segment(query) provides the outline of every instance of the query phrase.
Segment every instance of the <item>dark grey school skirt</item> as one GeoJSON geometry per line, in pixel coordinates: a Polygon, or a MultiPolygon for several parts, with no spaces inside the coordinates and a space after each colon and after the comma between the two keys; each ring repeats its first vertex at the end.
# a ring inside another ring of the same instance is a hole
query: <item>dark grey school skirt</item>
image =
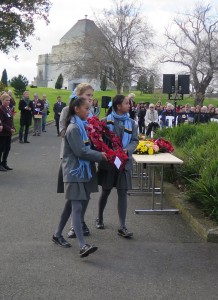
{"type": "Polygon", "coordinates": [[[118,169],[114,168],[110,170],[106,170],[104,169],[98,168],[97,174],[98,180],[98,184],[104,189],[111,189],[114,187],[116,187],[118,189],[125,189],[127,190],[132,189],[132,185],[131,172],[130,170],[126,170],[120,171],[118,169]]]}
{"type": "Polygon", "coordinates": [[[64,184],[65,194],[65,198],[69,200],[77,200],[86,201],[90,199],[90,193],[98,192],[98,185],[96,173],[94,172],[92,177],[90,181],[88,182],[74,182],[66,183],[64,184]]]}
{"type": "MultiPolygon", "coordinates": [[[[88,182],[76,182],[64,183],[63,181],[63,177],[62,160],[61,160],[58,173],[57,189],[57,193],[64,193],[65,190],[66,192],[66,199],[70,199],[69,196],[72,198],[75,194],[76,195],[74,200],[81,200],[81,199],[75,199],[77,198],[81,198],[85,197],[87,193],[89,194],[91,193],[98,192],[98,183],[96,171],[96,167],[94,163],[91,163],[91,167],[92,177],[90,181],[88,182]]],[[[86,200],[87,199],[83,199],[82,200],[86,200]]],[[[89,195],[88,198],[89,200],[89,195]]]]}
{"type": "Polygon", "coordinates": [[[90,195],[91,191],[90,192],[88,183],[74,182],[72,183],[66,183],[64,184],[65,188],[65,198],[68,200],[75,200],[86,201],[90,199],[90,195]]]}

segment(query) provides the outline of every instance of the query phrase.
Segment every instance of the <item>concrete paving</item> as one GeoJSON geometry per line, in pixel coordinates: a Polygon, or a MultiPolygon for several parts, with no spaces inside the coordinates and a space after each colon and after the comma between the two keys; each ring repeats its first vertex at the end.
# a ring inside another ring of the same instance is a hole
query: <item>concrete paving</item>
{"type": "Polygon", "coordinates": [[[0,300],[13,299],[19,300],[52,299],[108,300],[175,299],[191,299],[195,300],[218,299],[218,245],[206,243],[185,224],[180,215],[156,215],[148,216],[135,214],[133,209],[149,207],[150,201],[149,197],[139,196],[129,196],[127,225],[134,233],[134,238],[129,241],[116,235],[118,225],[116,191],[112,193],[105,211],[105,230],[98,230],[94,227],[99,193],[93,194],[86,216],[86,220],[92,234],[86,240],[99,246],[99,250],[85,259],[80,259],[77,240],[72,240],[72,248],[66,249],[59,247],[51,242],[51,237],[58,222],[65,201],[64,194],[56,194],[56,186],[59,158],[60,138],[56,136],[55,126],[51,125],[41,137],[30,137],[30,144],[19,144],[16,140],[12,145],[8,163],[15,170],[0,173],[0,295],[0,300]]]}

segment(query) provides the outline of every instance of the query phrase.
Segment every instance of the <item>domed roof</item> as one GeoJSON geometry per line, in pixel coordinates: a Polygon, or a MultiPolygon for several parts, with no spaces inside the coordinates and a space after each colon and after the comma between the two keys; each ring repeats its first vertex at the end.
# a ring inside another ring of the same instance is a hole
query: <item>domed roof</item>
{"type": "Polygon", "coordinates": [[[98,28],[94,22],[95,21],[93,21],[86,18],[85,19],[79,20],[77,22],[60,40],[60,44],[71,42],[73,39],[87,35],[87,33],[90,33],[91,31],[98,30],[98,28]]]}

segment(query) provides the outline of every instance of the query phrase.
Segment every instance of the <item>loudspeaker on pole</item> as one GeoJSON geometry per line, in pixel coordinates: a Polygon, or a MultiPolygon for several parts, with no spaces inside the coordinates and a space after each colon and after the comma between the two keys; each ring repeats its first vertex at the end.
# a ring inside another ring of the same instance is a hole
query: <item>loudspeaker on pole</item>
{"type": "Polygon", "coordinates": [[[170,94],[175,93],[175,74],[163,74],[163,93],[170,94]]]}
{"type": "Polygon", "coordinates": [[[178,75],[178,93],[181,94],[189,94],[190,92],[190,75],[178,75]]]}

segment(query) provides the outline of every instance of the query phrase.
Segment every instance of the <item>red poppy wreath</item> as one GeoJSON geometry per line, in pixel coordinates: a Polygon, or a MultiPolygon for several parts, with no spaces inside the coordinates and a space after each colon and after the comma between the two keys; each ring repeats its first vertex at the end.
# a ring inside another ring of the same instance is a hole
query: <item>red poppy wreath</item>
{"type": "Polygon", "coordinates": [[[88,125],[86,128],[88,136],[97,151],[105,152],[109,163],[113,164],[117,156],[120,159],[121,163],[120,170],[124,169],[126,163],[128,159],[128,158],[127,154],[123,151],[122,146],[122,144],[120,138],[113,132],[109,130],[105,122],[104,121],[100,121],[97,117],[91,117],[93,118],[88,118],[88,125]],[[105,136],[110,141],[111,149],[105,142],[105,136]]]}

